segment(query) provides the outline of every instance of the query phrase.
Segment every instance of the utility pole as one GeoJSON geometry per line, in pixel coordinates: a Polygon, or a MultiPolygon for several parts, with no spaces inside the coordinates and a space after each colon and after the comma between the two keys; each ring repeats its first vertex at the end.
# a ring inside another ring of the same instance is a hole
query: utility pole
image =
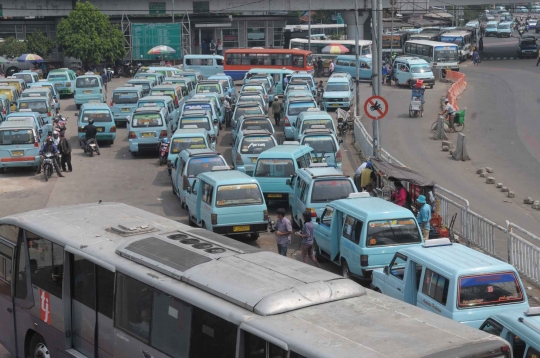
{"type": "MultiPolygon", "coordinates": [[[[373,42],[372,46],[373,50],[372,61],[373,70],[372,83],[372,87],[373,95],[382,95],[381,89],[382,83],[382,0],[372,0],[372,34],[373,42]]],[[[380,141],[379,120],[373,120],[373,156],[376,158],[380,158],[380,141]]]]}
{"type": "Polygon", "coordinates": [[[308,11],[308,49],[310,52],[311,48],[311,0],[309,0],[308,11]]]}
{"type": "Polygon", "coordinates": [[[174,0],[172,0],[172,23],[176,22],[175,21],[174,14],[174,0]]]}
{"type": "Polygon", "coordinates": [[[360,83],[359,79],[360,75],[359,58],[359,35],[358,22],[359,24],[358,18],[359,14],[358,13],[358,0],[355,0],[355,44],[356,72],[355,70],[356,75],[355,86],[356,90],[355,111],[355,116],[358,117],[360,116],[360,110],[361,106],[360,97],[360,83]]]}
{"type": "Polygon", "coordinates": [[[393,50],[393,34],[394,28],[393,30],[394,10],[395,0],[390,0],[391,8],[391,24],[390,39],[390,58],[392,58],[393,50]]]}

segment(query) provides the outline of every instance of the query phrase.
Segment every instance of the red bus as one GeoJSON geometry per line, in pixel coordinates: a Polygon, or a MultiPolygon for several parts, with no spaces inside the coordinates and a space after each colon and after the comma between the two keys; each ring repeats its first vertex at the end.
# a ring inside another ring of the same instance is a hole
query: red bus
{"type": "Polygon", "coordinates": [[[299,71],[307,71],[311,73],[314,69],[313,65],[312,52],[307,50],[287,49],[244,48],[230,49],[225,51],[224,58],[224,71],[226,75],[230,76],[235,80],[243,79],[246,72],[253,68],[283,69],[284,68],[299,71]]]}

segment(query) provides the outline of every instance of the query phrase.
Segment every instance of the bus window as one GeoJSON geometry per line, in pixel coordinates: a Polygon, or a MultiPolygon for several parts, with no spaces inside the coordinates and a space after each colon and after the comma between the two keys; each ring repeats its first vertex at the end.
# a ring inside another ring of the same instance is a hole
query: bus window
{"type": "Polygon", "coordinates": [[[32,285],[35,285],[47,292],[59,298],[62,298],[62,285],[63,263],[64,251],[62,247],[38,236],[26,230],[26,237],[28,248],[30,271],[32,285]]]}
{"type": "Polygon", "coordinates": [[[267,358],[267,351],[269,353],[268,357],[273,358],[286,358],[288,353],[284,349],[273,344],[257,336],[250,333],[244,331],[244,358],[267,358]]]}
{"type": "Polygon", "coordinates": [[[191,328],[191,343],[190,356],[195,357],[209,357],[234,358],[236,355],[237,327],[236,325],[201,309],[194,307],[193,312],[193,316],[191,328]]]}
{"type": "Polygon", "coordinates": [[[117,273],[116,292],[115,326],[123,330],[144,342],[149,343],[150,327],[152,312],[152,289],[143,283],[121,273],[117,273]]]}

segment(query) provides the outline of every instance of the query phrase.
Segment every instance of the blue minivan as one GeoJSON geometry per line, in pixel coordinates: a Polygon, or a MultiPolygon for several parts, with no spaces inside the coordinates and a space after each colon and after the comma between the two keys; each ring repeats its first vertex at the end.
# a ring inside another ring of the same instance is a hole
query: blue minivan
{"type": "Polygon", "coordinates": [[[316,101],[311,97],[293,97],[288,99],[286,107],[284,109],[284,134],[286,139],[294,139],[294,133],[293,128],[296,124],[297,118],[300,113],[306,111],[311,108],[318,108],[316,101]]]}
{"type": "Polygon", "coordinates": [[[103,103],[106,103],[106,92],[102,80],[101,76],[97,75],[85,75],[77,77],[75,82],[74,99],[77,109],[80,109],[81,105],[85,103],[89,103],[91,101],[95,101],[103,103]]]}
{"type": "Polygon", "coordinates": [[[143,97],[143,86],[129,86],[127,85],[123,87],[118,87],[113,90],[110,103],[110,108],[113,113],[115,122],[117,126],[121,123],[127,124],[128,118],[131,117],[134,111],[137,107],[137,103],[139,99],[143,97]]]}
{"type": "MultiPolygon", "coordinates": [[[[356,56],[352,55],[338,55],[336,59],[334,72],[339,72],[348,73],[352,78],[356,78],[356,56]]],[[[372,76],[372,57],[362,56],[358,58],[359,68],[359,76],[360,80],[371,80],[372,76]]]]}
{"type": "Polygon", "coordinates": [[[234,168],[249,175],[252,175],[259,155],[263,152],[278,145],[276,140],[268,130],[244,130],[237,136],[234,143],[232,143],[232,151],[231,155],[234,168]]]}
{"type": "Polygon", "coordinates": [[[232,170],[227,166],[220,167],[216,166],[209,172],[199,174],[194,181],[192,186],[187,189],[188,194],[187,201],[189,220],[199,226],[219,234],[228,235],[250,234],[252,239],[256,240],[261,232],[266,232],[268,228],[268,212],[261,188],[257,180],[238,171],[232,170]]]}
{"type": "Polygon", "coordinates": [[[132,156],[136,156],[142,152],[158,152],[159,146],[161,139],[168,137],[167,122],[167,115],[165,110],[163,107],[151,106],[144,106],[146,107],[136,108],[128,123],[128,130],[129,150],[132,156]]]}
{"type": "Polygon", "coordinates": [[[79,140],[85,136],[84,127],[88,125],[89,119],[93,119],[94,125],[97,129],[96,141],[108,141],[111,146],[116,138],[116,125],[112,111],[106,103],[86,103],[82,105],[80,112],[75,114],[78,118],[78,134],[79,140]]]}
{"type": "Polygon", "coordinates": [[[201,55],[193,54],[189,54],[184,56],[184,70],[192,70],[199,71],[205,79],[206,78],[224,72],[223,66],[224,58],[223,56],[217,55],[205,54],[201,55]]]}
{"type": "Polygon", "coordinates": [[[15,118],[0,123],[0,174],[4,173],[6,168],[13,167],[32,167],[36,169],[39,164],[39,151],[44,141],[45,136],[41,136],[38,132],[38,128],[33,118],[15,118]]]}
{"type": "Polygon", "coordinates": [[[167,159],[169,175],[172,173],[172,163],[174,163],[179,154],[184,150],[197,149],[209,149],[212,143],[207,131],[201,128],[188,128],[186,129],[177,129],[172,135],[170,139],[169,153],[167,159]]]}

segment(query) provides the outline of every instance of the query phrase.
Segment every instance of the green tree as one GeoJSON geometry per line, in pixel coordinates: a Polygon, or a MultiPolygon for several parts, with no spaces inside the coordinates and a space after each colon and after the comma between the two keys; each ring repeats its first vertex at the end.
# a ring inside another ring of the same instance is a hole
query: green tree
{"type": "Polygon", "coordinates": [[[470,6],[470,5],[464,7],[464,13],[463,18],[465,23],[466,23],[472,20],[477,19],[479,18],[483,11],[478,8],[480,7],[476,6],[470,6]]]}
{"type": "Polygon", "coordinates": [[[123,58],[126,54],[123,33],[116,27],[111,25],[107,16],[101,13],[98,8],[87,2],[77,2],[76,7],[66,18],[62,19],[57,29],[57,42],[63,50],[65,55],[80,59],[86,67],[91,64],[98,64],[103,61],[114,61],[123,58]]]}
{"type": "Polygon", "coordinates": [[[14,58],[18,57],[27,52],[27,42],[18,40],[14,37],[7,37],[4,41],[0,43],[0,54],[1,54],[9,58],[14,58]]]}
{"type": "Polygon", "coordinates": [[[42,57],[44,57],[48,55],[52,52],[56,45],[54,41],[45,36],[41,31],[37,31],[27,36],[27,47],[29,53],[37,54],[42,57]]]}

